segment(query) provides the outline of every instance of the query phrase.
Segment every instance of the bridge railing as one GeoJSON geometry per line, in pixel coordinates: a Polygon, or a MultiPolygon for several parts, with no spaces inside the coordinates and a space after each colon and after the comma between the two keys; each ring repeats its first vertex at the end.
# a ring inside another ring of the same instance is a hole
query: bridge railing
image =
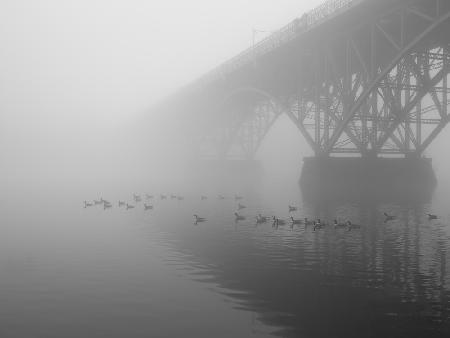
{"type": "Polygon", "coordinates": [[[330,16],[335,15],[344,10],[352,6],[357,2],[361,2],[362,1],[348,0],[329,0],[307,13],[308,17],[307,23],[309,28],[316,25],[329,18],[330,16]]]}
{"type": "Polygon", "coordinates": [[[264,55],[277,48],[325,21],[331,17],[336,15],[366,0],[329,0],[318,7],[302,15],[301,17],[294,20],[274,33],[259,42],[251,47],[245,50],[208,73],[199,80],[200,84],[207,83],[222,77],[234,71],[239,68],[252,62],[257,58],[264,55]]]}

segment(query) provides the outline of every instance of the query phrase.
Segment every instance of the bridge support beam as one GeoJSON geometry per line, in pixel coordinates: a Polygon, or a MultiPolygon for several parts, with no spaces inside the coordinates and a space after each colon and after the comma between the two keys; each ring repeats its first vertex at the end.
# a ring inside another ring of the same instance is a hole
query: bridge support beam
{"type": "Polygon", "coordinates": [[[425,202],[430,200],[436,185],[436,179],[430,159],[413,157],[409,158],[378,158],[374,157],[358,158],[339,157],[319,158],[304,158],[303,167],[300,180],[300,186],[305,200],[314,201],[338,200],[359,201],[363,202],[369,198],[395,202],[408,200],[425,202]]]}

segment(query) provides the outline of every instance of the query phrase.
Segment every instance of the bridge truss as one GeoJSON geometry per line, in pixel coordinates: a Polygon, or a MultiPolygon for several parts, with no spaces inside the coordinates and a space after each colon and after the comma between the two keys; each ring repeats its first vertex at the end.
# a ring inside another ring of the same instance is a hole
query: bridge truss
{"type": "MultiPolygon", "coordinates": [[[[220,80],[214,79],[202,83],[202,87],[213,87],[212,97],[227,97],[218,106],[219,113],[229,117],[226,123],[222,123],[210,136],[204,138],[204,144],[212,144],[215,154],[224,157],[239,153],[241,157],[253,158],[266,135],[280,114],[286,114],[297,127],[317,156],[329,156],[335,154],[356,154],[362,156],[392,155],[410,157],[420,157],[427,148],[450,121],[448,79],[450,68],[450,2],[443,0],[399,0],[385,6],[373,16],[365,15],[363,20],[354,20],[349,26],[333,32],[336,26],[331,25],[328,31],[326,27],[316,33],[308,31],[293,37],[278,49],[283,50],[279,54],[275,51],[261,60],[255,58],[247,63],[235,58],[236,65],[227,64],[228,74],[225,68],[215,72],[222,74],[220,80]]],[[[348,15],[356,16],[357,12],[348,15]]]]}

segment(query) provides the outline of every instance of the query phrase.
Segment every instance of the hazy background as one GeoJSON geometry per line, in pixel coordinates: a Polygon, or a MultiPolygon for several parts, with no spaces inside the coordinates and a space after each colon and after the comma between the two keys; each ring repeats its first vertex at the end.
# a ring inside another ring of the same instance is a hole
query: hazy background
{"type": "MultiPolygon", "coordinates": [[[[253,29],[272,31],[279,28],[304,12],[320,4],[322,0],[307,1],[289,0],[220,1],[200,0],[185,1],[95,0],[66,1],[58,0],[7,0],[0,3],[0,141],[1,181],[34,185],[102,181],[135,179],[142,176],[156,178],[162,173],[172,175],[183,175],[182,160],[177,152],[179,141],[167,121],[160,127],[160,117],[149,116],[150,109],[154,103],[251,45],[253,29]]],[[[259,156],[265,163],[267,171],[296,179],[299,174],[302,155],[309,155],[309,150],[295,127],[283,116],[268,136],[259,156]]],[[[450,131],[448,127],[426,153],[433,158],[441,184],[449,181],[450,163],[447,159],[450,131]]],[[[260,32],[256,40],[266,36],[260,32]]]]}

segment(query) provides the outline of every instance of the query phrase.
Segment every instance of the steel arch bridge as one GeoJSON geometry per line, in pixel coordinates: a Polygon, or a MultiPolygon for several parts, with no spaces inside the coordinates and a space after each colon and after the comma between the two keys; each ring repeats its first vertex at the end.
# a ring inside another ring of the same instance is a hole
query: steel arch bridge
{"type": "Polygon", "coordinates": [[[364,157],[376,157],[387,153],[401,157],[420,157],[450,120],[448,76],[450,69],[450,0],[329,0],[319,7],[305,14],[262,41],[221,65],[179,92],[181,109],[190,116],[200,117],[205,123],[202,130],[196,133],[201,135],[202,154],[224,158],[231,156],[253,158],[267,133],[281,114],[286,114],[298,129],[317,156],[328,156],[338,154],[354,154],[364,157]]]}

